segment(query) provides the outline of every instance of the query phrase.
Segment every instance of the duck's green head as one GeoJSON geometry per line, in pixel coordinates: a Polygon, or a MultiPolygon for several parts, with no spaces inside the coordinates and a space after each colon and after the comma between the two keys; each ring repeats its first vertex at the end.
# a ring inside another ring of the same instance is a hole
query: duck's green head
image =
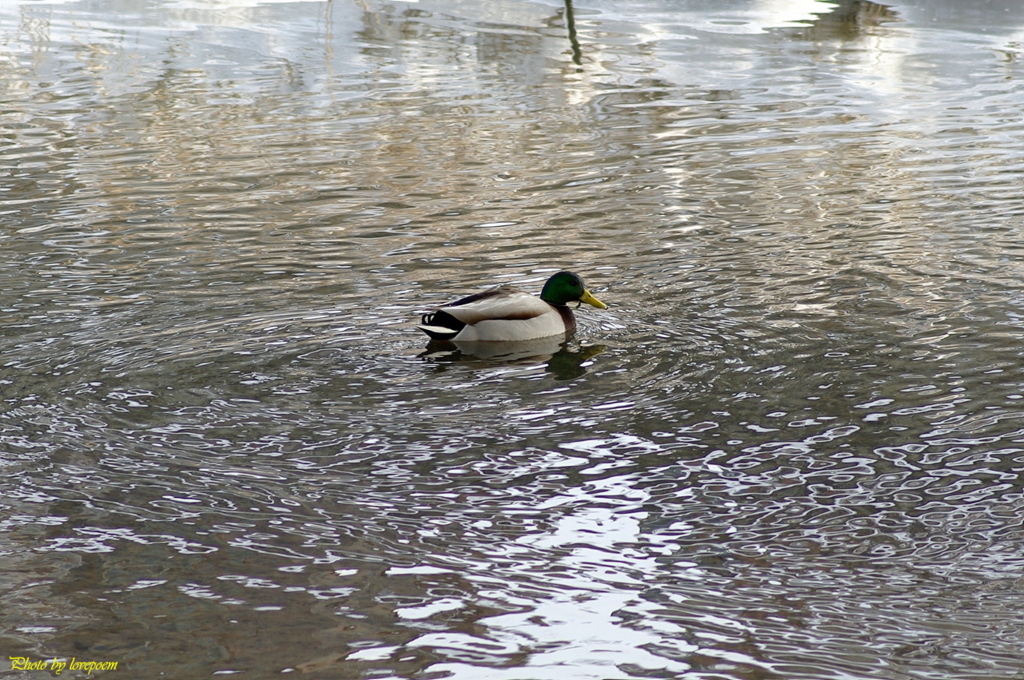
{"type": "Polygon", "coordinates": [[[553,305],[566,305],[570,302],[584,302],[601,309],[607,309],[606,305],[593,296],[590,292],[585,289],[582,279],[574,273],[567,271],[560,271],[549,278],[545,284],[540,295],[541,299],[553,305]]]}

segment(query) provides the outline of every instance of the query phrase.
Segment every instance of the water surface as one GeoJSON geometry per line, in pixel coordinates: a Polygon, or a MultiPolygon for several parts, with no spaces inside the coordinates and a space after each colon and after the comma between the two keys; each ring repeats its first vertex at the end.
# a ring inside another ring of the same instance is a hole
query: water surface
{"type": "MultiPolygon", "coordinates": [[[[0,20],[0,657],[118,661],[112,676],[402,678],[966,679],[1023,677],[1024,385],[1020,368],[1024,322],[1022,14],[1012,2],[576,2],[80,2],[6,4],[0,20]],[[610,310],[580,309],[578,334],[564,345],[525,348],[514,357],[431,351],[413,323],[432,307],[483,287],[512,282],[534,292],[559,268],[577,270],[610,310]]],[[[52,677],[48,671],[12,671],[10,677],[52,677]]]]}

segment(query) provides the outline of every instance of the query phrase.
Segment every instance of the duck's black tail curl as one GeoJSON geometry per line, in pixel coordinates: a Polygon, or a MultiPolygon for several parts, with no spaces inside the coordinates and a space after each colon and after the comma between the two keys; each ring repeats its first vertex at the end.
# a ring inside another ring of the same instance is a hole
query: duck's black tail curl
{"type": "Polygon", "coordinates": [[[421,315],[421,324],[416,326],[434,340],[451,340],[464,328],[466,324],[441,309],[435,312],[421,315]]]}

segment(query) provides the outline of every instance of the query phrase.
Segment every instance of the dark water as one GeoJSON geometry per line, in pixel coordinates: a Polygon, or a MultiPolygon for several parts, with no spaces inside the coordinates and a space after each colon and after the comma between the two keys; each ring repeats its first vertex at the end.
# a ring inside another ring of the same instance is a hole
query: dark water
{"type": "Polygon", "coordinates": [[[585,2],[145,2],[10,3],[0,8],[0,677],[53,678],[52,670],[18,671],[9,659],[118,662],[105,677],[501,678],[874,679],[1024,678],[1024,374],[1024,121],[1024,11],[1014,2],[585,2]],[[412,322],[439,303],[500,282],[535,290],[558,268],[575,269],[610,310],[581,309],[577,336],[563,346],[529,346],[512,357],[429,351],[412,322]]]}

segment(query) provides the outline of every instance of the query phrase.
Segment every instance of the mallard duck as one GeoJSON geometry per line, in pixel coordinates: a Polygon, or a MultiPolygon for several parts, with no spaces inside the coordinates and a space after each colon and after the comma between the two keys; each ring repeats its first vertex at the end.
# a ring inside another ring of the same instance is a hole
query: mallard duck
{"type": "Polygon", "coordinates": [[[419,328],[434,340],[449,341],[464,341],[505,342],[529,340],[571,333],[577,325],[568,302],[586,303],[603,310],[608,307],[587,291],[580,276],[568,271],[560,271],[549,278],[545,284],[539,298],[510,286],[502,286],[466,297],[422,316],[419,328]]]}

